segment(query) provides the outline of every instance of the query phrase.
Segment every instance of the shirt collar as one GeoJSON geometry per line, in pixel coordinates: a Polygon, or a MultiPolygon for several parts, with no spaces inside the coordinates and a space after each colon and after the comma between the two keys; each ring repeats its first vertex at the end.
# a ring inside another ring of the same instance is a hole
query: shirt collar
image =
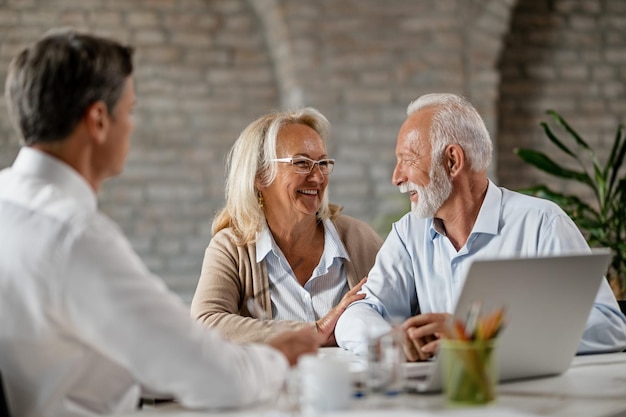
{"type": "MultiPolygon", "coordinates": [[[[349,261],[349,256],[344,246],[332,221],[327,219],[323,221],[324,226],[325,240],[325,245],[322,257],[328,257],[327,259],[331,260],[335,258],[343,258],[349,261]]],[[[275,242],[266,222],[265,221],[261,229],[258,233],[257,231],[256,248],[256,261],[258,263],[265,259],[268,254],[272,251],[277,256],[282,253],[275,242]]]]}
{"type": "MultiPolygon", "coordinates": [[[[501,206],[502,196],[501,190],[490,180],[488,180],[488,188],[475,223],[470,234],[479,233],[483,233],[496,235],[498,232],[501,206]]],[[[442,228],[439,220],[431,218],[427,219],[429,225],[429,232],[431,240],[439,233],[443,235],[442,228]]]]}
{"type": "Polygon", "coordinates": [[[337,258],[342,258],[350,261],[349,256],[344,246],[332,221],[328,219],[324,221],[325,237],[325,253],[329,254],[330,259],[337,258]],[[328,252],[326,249],[328,247],[328,252]]]}
{"type": "Polygon", "coordinates": [[[272,248],[275,243],[266,222],[263,222],[263,225],[260,231],[257,232],[256,245],[256,262],[259,263],[272,251],[272,248]]]}
{"type": "Polygon", "coordinates": [[[500,215],[502,198],[502,191],[490,180],[489,180],[486,194],[472,231],[472,233],[483,233],[495,235],[498,233],[500,215]]]}
{"type": "Polygon", "coordinates": [[[34,148],[30,147],[22,147],[19,152],[12,166],[15,171],[23,175],[39,178],[44,182],[52,184],[57,187],[64,193],[74,198],[94,212],[97,208],[97,200],[96,195],[93,190],[84,178],[76,171],[67,164],[60,160],[34,148]]]}

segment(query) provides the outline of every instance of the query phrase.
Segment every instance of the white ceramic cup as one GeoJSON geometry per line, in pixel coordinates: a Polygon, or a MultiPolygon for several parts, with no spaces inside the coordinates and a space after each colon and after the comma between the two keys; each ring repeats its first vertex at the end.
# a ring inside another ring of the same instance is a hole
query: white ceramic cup
{"type": "Polygon", "coordinates": [[[309,415],[331,411],[344,410],[349,408],[352,395],[352,382],[348,363],[340,358],[322,357],[311,355],[304,355],[298,362],[299,395],[301,412],[309,415]]]}

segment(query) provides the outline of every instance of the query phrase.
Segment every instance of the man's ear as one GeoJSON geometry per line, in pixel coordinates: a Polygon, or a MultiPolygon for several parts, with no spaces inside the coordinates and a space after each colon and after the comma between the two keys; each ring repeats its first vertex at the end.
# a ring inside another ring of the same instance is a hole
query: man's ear
{"type": "Polygon", "coordinates": [[[110,125],[108,109],[106,105],[103,101],[97,101],[88,107],[85,113],[84,119],[87,130],[93,140],[98,144],[102,144],[106,139],[108,131],[110,125]]]}
{"type": "Polygon", "coordinates": [[[463,170],[465,163],[464,152],[462,148],[457,144],[453,144],[446,147],[444,154],[445,162],[445,166],[450,176],[454,176],[463,170]]]}

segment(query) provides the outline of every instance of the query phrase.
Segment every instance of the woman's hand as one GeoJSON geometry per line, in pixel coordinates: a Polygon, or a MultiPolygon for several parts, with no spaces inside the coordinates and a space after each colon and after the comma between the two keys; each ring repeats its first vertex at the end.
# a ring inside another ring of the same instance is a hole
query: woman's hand
{"type": "Polygon", "coordinates": [[[328,347],[329,346],[336,346],[336,341],[334,335],[334,330],[337,322],[340,316],[351,303],[365,298],[365,294],[357,294],[361,289],[363,285],[366,281],[368,277],[364,277],[361,281],[346,293],[341,300],[335,307],[331,308],[325,316],[316,321],[317,332],[322,335],[324,342],[322,342],[322,346],[328,347]]]}

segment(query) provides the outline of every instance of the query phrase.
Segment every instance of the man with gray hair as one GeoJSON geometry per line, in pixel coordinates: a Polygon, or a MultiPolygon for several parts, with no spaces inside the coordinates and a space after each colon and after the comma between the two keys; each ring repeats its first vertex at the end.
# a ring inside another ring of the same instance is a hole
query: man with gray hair
{"type": "Polygon", "coordinates": [[[136,101],[132,73],[132,49],[111,40],[71,31],[53,31],[19,53],[10,65],[5,92],[10,113],[24,144],[12,166],[0,172],[0,318],[0,365],[12,416],[81,416],[117,413],[136,409],[142,388],[176,399],[182,406],[194,408],[219,408],[240,406],[275,398],[284,383],[289,368],[302,353],[314,352],[321,341],[311,328],[275,336],[266,344],[242,345],[226,342],[215,332],[203,327],[189,317],[187,307],[156,277],[149,272],[116,225],[97,209],[96,194],[105,180],[123,171],[134,123],[132,113],[136,101]]]}
{"type": "MultiPolygon", "coordinates": [[[[404,193],[409,193],[412,210],[395,223],[377,256],[376,262],[363,288],[366,298],[351,304],[339,319],[335,332],[338,345],[361,354],[366,354],[368,336],[381,335],[391,328],[389,320],[399,318],[405,320],[401,326],[407,337],[405,352],[408,361],[426,360],[436,352],[447,318],[453,311],[471,261],[487,256],[537,256],[586,251],[590,250],[582,234],[564,211],[550,201],[520,194],[495,185],[487,176],[487,169],[491,160],[492,144],[483,120],[470,103],[462,97],[451,94],[426,94],[410,104],[407,111],[408,115],[398,134],[396,150],[397,163],[391,180],[404,193]]],[[[607,282],[603,280],[578,349],[579,353],[620,351],[626,347],[626,318],[622,314],[607,282]]]]}

